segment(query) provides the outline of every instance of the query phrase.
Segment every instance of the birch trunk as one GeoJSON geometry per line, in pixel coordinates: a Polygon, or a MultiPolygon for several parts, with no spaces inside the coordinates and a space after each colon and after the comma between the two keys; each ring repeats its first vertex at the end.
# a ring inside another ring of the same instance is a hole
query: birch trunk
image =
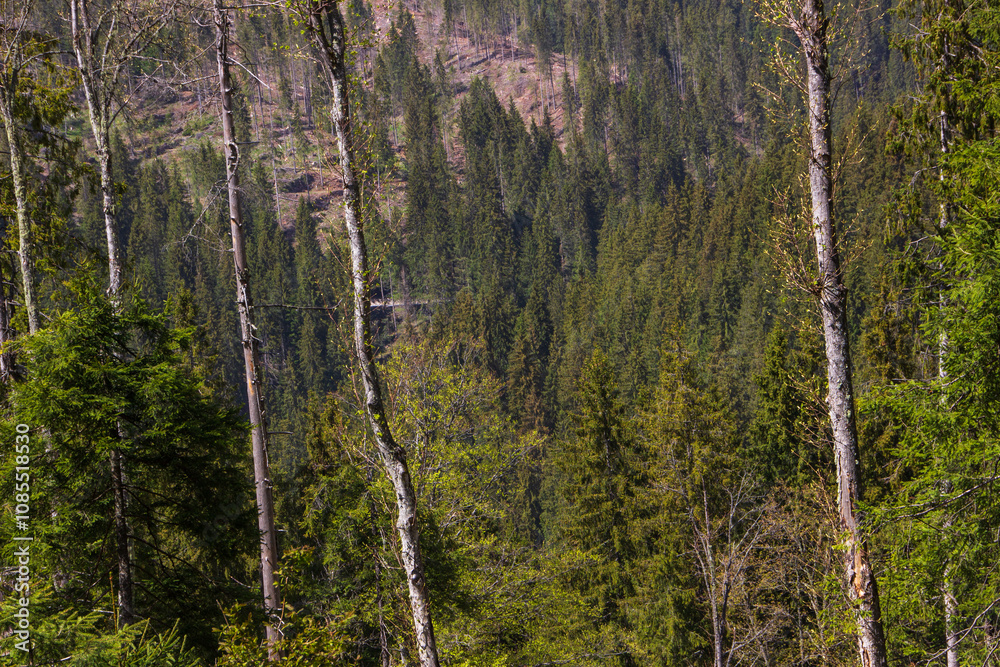
{"type": "Polygon", "coordinates": [[[19,244],[18,252],[22,279],[25,308],[28,321],[29,333],[34,334],[39,330],[39,310],[35,288],[35,278],[31,224],[27,208],[27,186],[25,172],[25,158],[20,134],[16,126],[12,110],[16,84],[16,78],[5,73],[0,78],[0,116],[5,128],[8,142],[19,244]]]}
{"type": "MultiPolygon", "coordinates": [[[[3,59],[0,63],[0,121],[4,126],[8,143],[19,245],[18,252],[29,333],[34,334],[39,330],[39,309],[35,286],[34,248],[27,199],[27,170],[25,149],[22,139],[24,130],[18,126],[13,112],[18,93],[19,79],[30,60],[25,50],[25,43],[32,39],[25,34],[34,8],[31,0],[20,2],[4,2],[1,9],[4,28],[0,41],[2,45],[3,59]]],[[[5,312],[5,330],[9,329],[10,311],[5,312]]],[[[10,371],[9,364],[4,376],[10,371]]]]}
{"type": "MultiPolygon", "coordinates": [[[[268,437],[261,393],[259,352],[254,330],[252,304],[249,294],[249,272],[246,258],[240,196],[240,185],[238,169],[240,156],[235,136],[228,57],[229,17],[217,0],[214,4],[214,15],[216,30],[216,50],[222,107],[222,120],[231,231],[236,281],[236,297],[240,320],[249,412],[252,429],[252,450],[260,542],[260,553],[264,606],[270,619],[276,618],[279,610],[279,593],[275,576],[275,569],[278,554],[274,521],[274,510],[267,449],[268,437]]],[[[269,620],[266,629],[269,661],[277,661],[280,657],[276,647],[279,636],[273,620],[269,620]]]]}
{"type": "MultiPolygon", "coordinates": [[[[945,566],[943,574],[943,591],[946,649],[946,667],[959,667],[958,638],[958,632],[956,628],[956,622],[958,618],[958,606],[954,591],[954,565],[949,561],[945,566]]],[[[943,524],[946,532],[953,526],[950,519],[943,524]]],[[[952,491],[948,487],[947,492],[952,491]]],[[[951,486],[949,481],[948,486],[951,486]]]]}
{"type": "Polygon", "coordinates": [[[845,537],[845,582],[858,630],[858,645],[862,667],[887,667],[885,641],[876,579],[870,565],[867,540],[861,526],[861,516],[857,507],[862,499],[862,491],[846,310],[847,291],[843,282],[832,210],[832,180],[830,110],[830,80],[826,34],[827,22],[822,0],[802,0],[798,16],[792,16],[791,26],[801,43],[806,65],[810,143],[809,177],[812,208],[812,222],[815,238],[819,273],[817,286],[822,314],[826,356],[828,365],[828,405],[833,435],[838,487],[838,510],[841,530],[845,537]]]}
{"type": "Polygon", "coordinates": [[[310,33],[319,52],[321,62],[329,78],[334,97],[331,113],[337,135],[340,163],[343,175],[345,218],[351,248],[352,282],[354,301],[354,340],[365,396],[365,410],[381,459],[395,492],[398,513],[397,528],[400,540],[402,561],[405,569],[421,667],[438,667],[439,662],[419,541],[415,495],[408,468],[405,450],[395,441],[389,428],[381,396],[380,383],[373,357],[370,328],[369,272],[363,226],[360,186],[354,172],[353,141],[345,58],[344,20],[337,3],[308,0],[308,17],[310,33]]]}
{"type": "MultiPolygon", "coordinates": [[[[959,667],[958,644],[958,633],[955,627],[958,615],[957,602],[954,592],[954,569],[950,560],[944,567],[942,587],[944,610],[946,653],[946,667],[959,667]]],[[[943,386],[949,377],[946,362],[949,342],[948,333],[942,332],[939,338],[938,374],[943,386]]],[[[939,131],[940,151],[943,157],[949,152],[949,127],[947,113],[942,109],[939,116],[939,131]]],[[[943,200],[940,205],[940,215],[939,228],[943,231],[948,227],[948,204],[943,200]]],[[[946,43],[943,67],[947,72],[949,65],[948,48],[946,43]]],[[[950,493],[953,486],[951,480],[945,480],[944,484],[946,493],[950,493]]],[[[940,294],[940,308],[944,310],[946,295],[940,294]]],[[[945,179],[945,170],[939,169],[939,178],[943,185],[945,179]]],[[[944,526],[946,531],[952,527],[950,518],[945,521],[944,526]]]]}
{"type": "Polygon", "coordinates": [[[72,40],[78,68],[83,86],[99,165],[102,205],[108,250],[109,278],[108,294],[115,300],[122,284],[122,271],[115,211],[114,186],[110,154],[111,96],[107,86],[114,87],[115,83],[101,80],[104,63],[95,62],[93,35],[89,14],[88,2],[84,0],[74,0],[70,3],[72,40]]]}

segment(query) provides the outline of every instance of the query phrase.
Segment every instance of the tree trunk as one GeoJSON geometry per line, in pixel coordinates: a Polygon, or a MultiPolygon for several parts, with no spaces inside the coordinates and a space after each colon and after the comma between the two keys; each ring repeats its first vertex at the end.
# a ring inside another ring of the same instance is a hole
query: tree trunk
{"type": "Polygon", "coordinates": [[[107,133],[103,129],[99,131],[95,128],[95,141],[97,145],[98,159],[101,177],[102,207],[105,220],[106,237],[108,250],[109,282],[108,293],[113,300],[117,301],[122,283],[122,267],[120,258],[119,241],[115,212],[114,185],[111,163],[110,144],[107,133]]]}
{"type": "MultiPolygon", "coordinates": [[[[957,616],[957,602],[954,592],[954,568],[950,561],[946,564],[943,574],[942,591],[944,602],[944,611],[946,654],[946,667],[959,667],[958,648],[958,634],[955,627],[957,616]]],[[[939,337],[938,374],[943,386],[949,376],[946,364],[949,342],[948,333],[942,332],[939,337]]],[[[947,113],[942,109],[939,115],[939,131],[940,151],[943,157],[949,152],[949,126],[947,113]]],[[[940,204],[940,212],[939,229],[943,231],[947,228],[949,219],[949,210],[947,202],[942,200],[940,204]]],[[[949,68],[948,49],[946,44],[943,66],[946,72],[949,68]]],[[[951,493],[953,486],[951,480],[945,480],[944,484],[946,493],[951,493]]],[[[945,294],[939,294],[940,309],[944,311],[946,298],[945,294]]],[[[943,185],[946,177],[944,169],[939,169],[939,179],[943,185]]],[[[952,526],[951,520],[947,519],[944,524],[946,534],[952,526]]]]}
{"type": "MultiPolygon", "coordinates": [[[[118,618],[121,626],[129,625],[136,620],[132,571],[132,559],[130,535],[127,517],[127,486],[121,451],[117,448],[112,450],[110,459],[114,510],[116,545],[116,554],[118,573],[118,618]]],[[[117,434],[122,440],[121,426],[119,423],[117,434]]]]}
{"type": "Polygon", "coordinates": [[[71,23],[73,46],[88,108],[99,165],[102,197],[102,212],[104,216],[108,251],[109,275],[108,295],[116,299],[122,283],[122,274],[114,196],[114,184],[111,163],[109,135],[111,120],[111,102],[113,98],[106,86],[115,86],[113,81],[101,81],[102,64],[93,62],[92,34],[86,0],[71,0],[71,23]]]}
{"type": "MultiPolygon", "coordinates": [[[[728,661],[726,642],[727,587],[726,582],[728,575],[724,575],[722,584],[723,592],[719,590],[713,544],[712,526],[708,505],[707,490],[703,483],[700,509],[703,513],[703,526],[699,527],[693,508],[689,515],[696,540],[695,549],[700,547],[701,553],[698,558],[702,576],[710,602],[713,652],[713,667],[725,667],[728,661]]],[[[693,504],[693,498],[688,501],[693,504]]]]}
{"type": "MultiPolygon", "coordinates": [[[[0,383],[8,385],[12,382],[14,371],[14,356],[12,351],[6,347],[14,338],[14,332],[11,325],[11,301],[8,297],[7,281],[4,275],[3,266],[0,262],[0,383]]],[[[9,224],[7,220],[3,219],[4,232],[9,224]]]]}
{"type": "Polygon", "coordinates": [[[312,93],[311,74],[308,63],[303,63],[303,83],[304,89],[303,93],[304,101],[304,112],[306,120],[306,125],[307,129],[313,129],[314,125],[313,116],[312,93]]]}
{"type": "Polygon", "coordinates": [[[249,273],[245,252],[238,171],[240,156],[235,134],[228,63],[228,14],[216,0],[214,6],[218,71],[222,104],[222,120],[230,219],[236,281],[236,295],[241,327],[248,405],[252,430],[252,451],[260,538],[261,570],[264,604],[269,617],[266,627],[269,661],[277,661],[280,657],[276,647],[279,637],[274,621],[279,611],[279,594],[275,574],[278,553],[274,520],[274,511],[267,449],[268,435],[264,413],[259,370],[259,353],[254,331],[252,304],[249,294],[249,273]]]}
{"type": "Polygon", "coordinates": [[[0,113],[6,132],[8,141],[16,216],[18,227],[19,248],[18,252],[22,277],[25,308],[28,320],[29,333],[34,334],[39,330],[39,310],[35,288],[35,277],[31,225],[27,208],[27,188],[25,176],[24,153],[20,134],[14,123],[12,104],[16,92],[12,87],[17,83],[5,74],[0,81],[0,113]]]}
{"type": "Polygon", "coordinates": [[[817,285],[822,314],[826,356],[828,365],[828,404],[833,435],[838,487],[838,509],[841,529],[845,537],[845,581],[858,629],[858,644],[862,667],[886,667],[887,662],[877,583],[869,561],[867,540],[861,526],[861,517],[857,507],[862,499],[862,491],[846,310],[847,289],[843,283],[832,211],[832,183],[830,109],[830,81],[826,35],[827,21],[821,0],[802,0],[799,15],[791,17],[791,27],[799,38],[805,58],[807,82],[810,143],[809,175],[813,223],[819,272],[817,285]]]}
{"type": "MultiPolygon", "coordinates": [[[[958,617],[958,609],[957,600],[954,593],[954,567],[950,559],[945,566],[943,574],[943,591],[946,651],[946,667],[959,667],[958,642],[958,632],[956,628],[956,624],[958,617]]],[[[946,534],[953,527],[950,519],[945,521],[944,527],[946,534]]],[[[948,488],[946,492],[950,492],[952,488],[948,488]]],[[[948,487],[952,486],[949,481],[948,487]]]]}
{"type": "Polygon", "coordinates": [[[365,394],[366,413],[385,469],[395,491],[398,514],[397,527],[400,539],[401,555],[406,575],[421,667],[438,667],[439,662],[419,541],[415,496],[404,449],[394,440],[389,428],[381,396],[380,384],[372,352],[370,326],[369,272],[363,226],[360,186],[354,173],[353,141],[345,60],[344,20],[337,4],[332,2],[322,7],[317,2],[310,0],[308,6],[309,30],[321,56],[321,62],[329,78],[334,97],[331,112],[333,123],[336,129],[344,186],[345,221],[351,246],[352,280],[354,303],[354,341],[365,394]],[[328,27],[322,25],[325,17],[328,27]]]}

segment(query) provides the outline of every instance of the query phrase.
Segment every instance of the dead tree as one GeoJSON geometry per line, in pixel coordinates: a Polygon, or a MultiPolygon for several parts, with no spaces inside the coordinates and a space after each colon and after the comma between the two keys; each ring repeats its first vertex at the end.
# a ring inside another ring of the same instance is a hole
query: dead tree
{"type": "Polygon", "coordinates": [[[779,51],[773,64],[786,80],[794,84],[805,97],[807,117],[808,182],[810,195],[809,224],[817,262],[815,270],[811,269],[796,241],[792,249],[777,247],[777,254],[788,267],[794,283],[817,298],[820,307],[824,337],[828,390],[826,401],[831,427],[838,489],[837,496],[838,521],[843,540],[844,587],[850,602],[857,629],[858,648],[862,667],[887,667],[886,647],[876,578],[871,568],[868,539],[859,507],[863,497],[847,311],[847,288],[844,283],[836,226],[833,215],[834,170],[832,158],[831,108],[833,76],[830,67],[828,44],[833,29],[822,0],[759,0],[760,17],[776,26],[791,30],[797,39],[795,47],[804,62],[804,80],[798,63],[785,60],[779,51]]]}
{"type": "Polygon", "coordinates": [[[249,290],[249,270],[246,257],[241,204],[239,171],[240,149],[236,141],[228,50],[230,19],[219,0],[215,0],[213,7],[216,33],[216,50],[222,109],[223,138],[226,162],[226,176],[231,235],[235,268],[237,305],[240,319],[248,404],[251,425],[252,452],[260,537],[260,556],[264,606],[269,618],[266,628],[269,660],[276,661],[279,657],[276,645],[279,639],[276,622],[280,601],[275,572],[278,555],[274,516],[274,508],[268,456],[268,430],[264,414],[258,340],[255,336],[254,315],[249,290]]]}
{"type": "Polygon", "coordinates": [[[868,541],[859,507],[863,497],[847,314],[847,289],[844,283],[833,211],[833,174],[830,125],[831,83],[827,40],[829,24],[822,0],[800,0],[786,7],[786,24],[797,36],[805,63],[805,84],[809,142],[809,184],[811,203],[811,223],[816,248],[818,272],[813,292],[818,296],[822,316],[828,383],[827,403],[831,424],[838,485],[837,503],[840,527],[844,541],[844,581],[857,626],[859,653],[863,667],[884,667],[888,664],[877,583],[870,562],[868,541]]]}

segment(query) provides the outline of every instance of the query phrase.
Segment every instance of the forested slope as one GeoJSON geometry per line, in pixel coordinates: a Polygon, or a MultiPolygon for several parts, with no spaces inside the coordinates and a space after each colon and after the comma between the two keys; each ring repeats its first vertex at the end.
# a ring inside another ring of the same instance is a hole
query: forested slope
{"type": "MultiPolygon", "coordinates": [[[[810,204],[810,154],[801,45],[778,10],[790,3],[723,0],[417,0],[397,6],[344,3],[352,137],[369,261],[365,295],[354,294],[334,93],[314,35],[336,25],[335,4],[304,1],[219,9],[171,2],[0,0],[0,210],[5,246],[0,265],[0,462],[3,664],[250,666],[278,657],[287,665],[411,665],[419,661],[397,514],[400,493],[387,476],[369,425],[354,333],[354,301],[371,301],[374,347],[388,427],[407,459],[440,662],[457,665],[838,665],[858,662],[857,617],[845,578],[818,274],[810,204]],[[234,137],[246,269],[236,276],[217,60],[220,25],[227,29],[234,137]],[[274,484],[280,600],[269,617],[263,603],[254,484],[274,484]],[[18,646],[20,515],[21,492],[30,498],[30,653],[18,646]],[[251,465],[247,386],[262,395],[270,471],[264,481],[251,465]],[[259,366],[248,371],[237,296],[237,277],[247,281],[259,366]],[[106,90],[107,151],[88,89],[106,90]],[[14,449],[30,441],[30,466],[14,449]],[[268,646],[266,624],[283,638],[268,646]]],[[[999,643],[997,601],[998,322],[997,9],[974,0],[829,5],[833,211],[843,268],[864,497],[857,505],[878,589],[890,663],[992,665],[999,643]]]]}

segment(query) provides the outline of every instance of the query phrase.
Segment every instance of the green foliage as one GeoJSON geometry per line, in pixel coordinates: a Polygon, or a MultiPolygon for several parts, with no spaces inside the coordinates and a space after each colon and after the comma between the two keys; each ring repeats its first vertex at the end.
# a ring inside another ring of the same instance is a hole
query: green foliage
{"type": "MultiPolygon", "coordinates": [[[[725,618],[721,647],[731,663],[844,665],[853,653],[834,572],[839,566],[821,414],[822,372],[810,301],[787,292],[768,236],[784,209],[779,193],[801,194],[793,138],[763,99],[776,75],[764,65],[778,35],[736,1],[448,0],[393,9],[385,40],[374,39],[383,10],[350,2],[352,107],[374,269],[370,297],[409,305],[376,310],[375,333],[395,433],[410,457],[438,636],[446,662],[465,665],[709,663],[715,645],[711,619],[725,618]]],[[[103,271],[101,195],[75,155],[88,145],[72,102],[80,96],[46,61],[21,80],[18,107],[32,155],[32,215],[39,241],[48,330],[15,345],[25,382],[8,387],[4,433],[25,419],[52,445],[39,462],[39,540],[40,581],[66,576],[39,604],[36,660],[168,664],[219,657],[219,665],[258,665],[265,660],[261,609],[248,605],[254,530],[239,417],[243,370],[223,200],[224,164],[216,139],[195,142],[209,116],[181,125],[210,79],[176,92],[159,86],[157,64],[198,67],[212,30],[170,20],[155,45],[128,67],[133,105],[112,149],[123,246],[137,295],[116,312],[82,276],[103,271]],[[127,455],[141,623],[120,630],[104,611],[114,606],[108,451],[127,455]]],[[[869,394],[862,430],[869,502],[888,547],[880,576],[892,596],[884,608],[899,661],[937,652],[943,632],[941,581],[951,576],[963,623],[991,622],[993,542],[998,328],[995,145],[996,11],[979,3],[928,0],[858,23],[859,57],[850,62],[833,119],[839,173],[837,211],[852,255],[846,265],[860,394],[869,394]],[[921,167],[885,239],[880,217],[889,195],[921,167]],[[890,121],[887,109],[902,91],[913,97],[915,71],[926,88],[890,121]],[[948,338],[948,382],[932,382],[941,337],[948,338]],[[909,147],[907,162],[882,151],[891,121],[894,141],[909,147]],[[940,112],[947,116],[946,157],[940,156],[940,112]]],[[[251,282],[262,362],[284,562],[286,664],[411,663],[416,650],[394,534],[394,499],[367,438],[348,358],[349,290],[328,113],[333,91],[316,78],[292,17],[278,6],[239,10],[235,24],[241,68],[234,89],[251,282]],[[251,122],[259,104],[261,135],[272,111],[297,157],[318,149],[322,187],[310,162],[273,161],[251,122]],[[294,210],[281,191],[291,177],[310,185],[294,210]],[[302,114],[296,86],[307,81],[311,97],[302,114]]],[[[995,647],[976,630],[963,647],[962,661],[984,661],[995,647]]],[[[61,36],[59,13],[43,2],[38,24],[61,36]]],[[[16,254],[3,258],[3,283],[16,283],[16,254]]],[[[0,213],[10,213],[10,185],[0,177],[0,213]]]]}
{"type": "Polygon", "coordinates": [[[19,349],[26,365],[26,379],[13,389],[4,431],[12,433],[14,423],[28,423],[33,429],[32,506],[36,543],[44,546],[32,563],[36,578],[56,576],[65,580],[53,594],[53,608],[87,613],[109,597],[109,576],[114,570],[114,524],[109,459],[112,448],[121,452],[126,470],[127,516],[133,541],[137,610],[151,622],[150,632],[166,632],[172,627],[203,655],[213,650],[207,625],[214,616],[216,599],[238,599],[242,596],[226,580],[245,571],[241,561],[251,547],[249,493],[239,452],[246,432],[236,413],[209,395],[204,380],[180,363],[180,355],[191,348],[191,331],[169,329],[163,315],[152,313],[142,301],[130,298],[117,309],[85,282],[74,286],[77,307],[59,315],[44,332],[22,341],[19,349]],[[220,520],[226,531],[214,530],[220,520]]]}
{"type": "MultiPolygon", "coordinates": [[[[307,609],[298,609],[287,603],[287,598],[296,596],[298,583],[307,576],[307,569],[311,560],[309,548],[287,551],[283,556],[283,565],[278,574],[285,599],[281,612],[281,639],[274,648],[282,655],[280,664],[290,667],[320,667],[328,665],[355,664],[349,653],[348,618],[314,615],[307,609]]],[[[262,621],[247,607],[235,607],[226,612],[226,622],[218,632],[220,639],[220,657],[216,663],[216,667],[256,667],[268,661],[268,648],[259,631],[262,621]]]]}
{"type": "MultiPolygon", "coordinates": [[[[932,165],[935,178],[912,182],[903,237],[917,238],[919,253],[900,255],[886,293],[906,308],[881,336],[909,353],[886,359],[894,374],[870,395],[866,409],[873,414],[879,441],[892,463],[886,479],[886,500],[880,514],[891,547],[886,577],[897,592],[885,613],[899,620],[892,624],[896,649],[901,658],[937,648],[934,638],[953,632],[964,638],[957,648],[961,660],[982,660],[995,645],[969,629],[991,617],[998,584],[983,565],[994,558],[992,543],[981,531],[997,524],[994,488],[997,435],[995,355],[988,351],[998,340],[993,303],[996,294],[997,230],[995,120],[997,116],[995,71],[998,17],[992,8],[948,2],[926,2],[919,5],[921,30],[903,40],[904,53],[915,62],[924,90],[902,116],[900,144],[923,163],[932,165]],[[948,595],[956,600],[950,618],[942,602],[948,595]]],[[[904,2],[900,11],[910,16],[919,8],[904,2]]]]}
{"type": "Polygon", "coordinates": [[[762,374],[755,378],[758,389],[758,401],[753,420],[749,427],[747,454],[757,465],[766,484],[772,485],[781,480],[788,482],[808,479],[812,463],[800,435],[804,399],[796,388],[788,366],[788,343],[784,332],[776,328],[769,337],[762,374]]]}
{"type": "Polygon", "coordinates": [[[563,476],[564,506],[560,508],[558,541],[564,548],[584,552],[589,560],[586,567],[572,573],[566,585],[582,594],[585,603],[570,622],[574,625],[585,624],[582,643],[594,642],[595,653],[614,657],[619,664],[627,664],[629,651],[624,648],[629,629],[625,602],[633,593],[633,583],[628,573],[636,550],[629,531],[629,520],[634,510],[634,494],[642,484],[642,468],[628,406],[621,396],[607,357],[597,352],[584,365],[579,386],[580,407],[574,420],[577,437],[563,443],[554,460],[563,476]]]}

